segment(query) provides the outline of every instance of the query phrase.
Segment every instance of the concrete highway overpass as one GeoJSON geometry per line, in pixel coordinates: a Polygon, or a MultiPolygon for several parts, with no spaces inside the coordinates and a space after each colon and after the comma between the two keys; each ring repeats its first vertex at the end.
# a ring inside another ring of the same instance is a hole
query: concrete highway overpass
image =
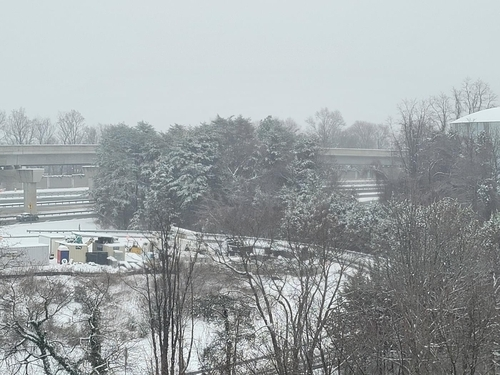
{"type": "MultiPolygon", "coordinates": [[[[16,180],[22,182],[25,196],[25,208],[36,213],[36,184],[42,180],[43,169],[36,168],[54,165],[75,165],[88,166],[85,174],[92,175],[95,171],[95,167],[89,167],[95,164],[96,154],[98,145],[87,144],[85,145],[26,145],[0,146],[0,169],[4,169],[0,173],[0,178],[4,178],[10,173],[15,175],[16,180]]],[[[386,172],[399,168],[401,163],[399,153],[391,150],[372,149],[333,148],[320,150],[320,158],[325,161],[343,167],[343,179],[374,179],[374,169],[386,172]]]]}
{"type": "Polygon", "coordinates": [[[327,148],[321,149],[319,157],[325,162],[339,166],[341,171],[341,177],[345,179],[375,179],[375,171],[380,172],[387,176],[395,173],[402,168],[402,161],[399,151],[382,149],[367,149],[345,148],[327,148]]]}
{"type": "Polygon", "coordinates": [[[53,165],[91,165],[95,164],[97,145],[87,144],[85,145],[28,145],[0,146],[0,167],[8,168],[17,167],[41,167],[53,165]]]}
{"type": "Polygon", "coordinates": [[[396,166],[400,165],[400,156],[399,151],[383,149],[368,149],[346,148],[325,148],[320,150],[320,156],[322,159],[331,161],[332,163],[336,163],[340,165],[369,165],[392,166],[396,166]]]}
{"type": "MultiPolygon", "coordinates": [[[[84,145],[28,145],[0,146],[0,166],[16,166],[37,167],[53,165],[94,165],[98,145],[86,144],[84,145]]],[[[320,151],[320,157],[327,161],[341,165],[365,165],[363,166],[376,165],[390,167],[400,165],[400,157],[398,152],[393,150],[373,149],[337,148],[325,148],[320,151]]]]}
{"type": "MultiPolygon", "coordinates": [[[[43,176],[43,168],[37,168],[55,165],[71,165],[90,166],[95,164],[97,145],[11,145],[7,146],[0,146],[0,179],[2,183],[9,180],[13,181],[22,182],[24,194],[24,211],[32,213],[37,213],[36,189],[43,176]]],[[[92,173],[92,168],[87,167],[88,173],[92,173]]]]}
{"type": "MultiPolygon", "coordinates": [[[[54,165],[75,165],[88,166],[95,165],[96,153],[98,145],[87,144],[85,145],[28,145],[0,146],[0,169],[18,169],[22,167],[44,167],[54,165]]],[[[401,168],[401,160],[399,152],[394,150],[374,149],[336,148],[326,148],[320,150],[319,158],[328,163],[339,166],[343,179],[375,179],[375,171],[389,175],[401,168]]]]}

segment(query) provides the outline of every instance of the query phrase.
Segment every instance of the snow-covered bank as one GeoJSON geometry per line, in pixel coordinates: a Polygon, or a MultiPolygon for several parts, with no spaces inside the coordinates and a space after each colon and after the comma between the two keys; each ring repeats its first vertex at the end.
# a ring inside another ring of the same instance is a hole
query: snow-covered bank
{"type": "Polygon", "coordinates": [[[100,228],[95,222],[93,218],[76,218],[69,220],[51,221],[20,223],[4,226],[0,230],[0,234],[5,244],[12,245],[16,244],[29,245],[38,244],[38,239],[39,231],[64,231],[95,230],[99,230],[100,228]]]}

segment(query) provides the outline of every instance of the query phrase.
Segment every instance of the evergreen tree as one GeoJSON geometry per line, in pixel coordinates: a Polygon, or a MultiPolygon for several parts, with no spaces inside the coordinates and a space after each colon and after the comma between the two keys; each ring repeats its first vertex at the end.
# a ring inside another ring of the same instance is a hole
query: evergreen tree
{"type": "Polygon", "coordinates": [[[149,185],[149,181],[155,168],[155,162],[161,152],[161,143],[160,138],[150,124],[140,123],[133,128],[123,124],[109,126],[104,129],[100,145],[97,152],[98,173],[95,178],[94,187],[92,194],[96,202],[96,211],[99,216],[99,221],[106,226],[110,225],[120,229],[127,229],[137,210],[143,207],[145,195],[149,185]]]}

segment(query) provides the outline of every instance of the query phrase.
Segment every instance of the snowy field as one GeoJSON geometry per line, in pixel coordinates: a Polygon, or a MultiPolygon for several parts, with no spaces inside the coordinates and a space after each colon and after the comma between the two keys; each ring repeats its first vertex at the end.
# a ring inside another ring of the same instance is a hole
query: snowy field
{"type": "MultiPolygon", "coordinates": [[[[35,222],[31,223],[18,223],[4,226],[0,228],[1,246],[28,246],[40,244],[39,239],[40,234],[58,233],[69,235],[73,232],[88,231],[99,231],[103,229],[91,218],[81,218],[68,220],[35,222]]],[[[151,345],[149,337],[132,339],[127,344],[130,365],[128,373],[133,374],[144,374],[151,359],[151,345]]],[[[125,281],[122,286],[116,286],[115,299],[117,295],[124,299],[119,305],[120,314],[123,319],[114,319],[116,324],[126,327],[136,320],[132,318],[138,313],[138,303],[135,296],[126,285],[125,281]]],[[[210,324],[197,320],[193,332],[195,337],[192,357],[190,362],[189,371],[198,370],[198,357],[210,339],[211,331],[210,324]]],[[[52,259],[50,266],[42,268],[53,270],[57,268],[81,272],[95,272],[99,270],[114,273],[119,269],[108,266],[86,265],[88,264],[59,265],[52,259]]],[[[67,285],[71,285],[75,280],[70,277],[61,275],[56,278],[66,280],[67,285]]],[[[31,368],[33,375],[44,374],[42,368],[31,368]]],[[[141,240],[141,236],[130,233],[130,239],[141,240]]],[[[0,373],[7,373],[4,363],[0,363],[0,373]]],[[[79,321],[78,317],[65,314],[65,318],[79,321]]],[[[127,233],[119,233],[121,240],[126,241],[127,233]]],[[[141,279],[140,275],[129,275],[133,279],[141,279]]]]}
{"type": "MultiPolygon", "coordinates": [[[[41,234],[58,233],[69,235],[73,232],[90,231],[98,231],[103,230],[90,218],[40,222],[32,223],[17,223],[0,228],[3,245],[32,245],[39,244],[38,236],[41,234]]],[[[139,330],[147,330],[147,325],[140,310],[138,296],[129,289],[128,285],[137,285],[143,281],[141,275],[122,274],[123,282],[114,287],[114,295],[115,301],[109,301],[112,303],[113,329],[118,333],[126,327],[143,327],[139,330]]],[[[129,339],[119,345],[124,345],[122,349],[127,348],[129,361],[127,374],[144,374],[152,357],[151,346],[149,335],[144,336],[131,333],[129,339]]],[[[215,325],[201,319],[195,319],[193,330],[194,343],[193,352],[189,365],[188,370],[195,371],[199,369],[201,353],[214,337],[215,325]]],[[[284,276],[275,280],[268,280],[267,292],[278,300],[284,298],[294,307],[297,298],[301,294],[300,287],[300,280],[296,277],[284,276]],[[277,289],[283,293],[282,298],[277,293],[277,289]]],[[[67,270],[72,269],[73,271],[94,272],[98,271],[98,267],[85,264],[57,265],[53,259],[49,268],[63,267],[67,270]]],[[[330,268],[328,277],[334,285],[339,275],[339,266],[335,264],[330,268]]],[[[256,331],[264,331],[263,322],[254,314],[253,323],[256,331]]],[[[260,353],[249,347],[245,350],[248,357],[258,357],[260,353]]],[[[67,319],[77,321],[81,320],[79,316],[68,312],[67,319]]],[[[114,273],[119,269],[108,266],[99,266],[106,269],[101,270],[114,273]]],[[[32,368],[32,375],[44,374],[40,369],[32,368]]],[[[59,276],[70,284],[75,281],[70,277],[59,276]]],[[[284,311],[275,311],[276,317],[281,317],[284,311]]],[[[128,233],[120,233],[122,240],[128,233]]],[[[140,236],[131,234],[131,238],[140,236]]],[[[204,282],[208,288],[210,283],[204,282]]],[[[329,298],[335,298],[332,294],[329,298]]],[[[0,370],[4,369],[0,364],[0,370]]]]}

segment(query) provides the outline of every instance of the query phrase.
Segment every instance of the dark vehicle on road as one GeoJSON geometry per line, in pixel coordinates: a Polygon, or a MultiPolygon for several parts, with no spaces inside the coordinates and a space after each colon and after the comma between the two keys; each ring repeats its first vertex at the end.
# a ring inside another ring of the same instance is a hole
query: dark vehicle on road
{"type": "Polygon", "coordinates": [[[19,222],[32,222],[40,220],[37,214],[27,213],[23,213],[21,214],[16,216],[16,220],[19,222]]]}

